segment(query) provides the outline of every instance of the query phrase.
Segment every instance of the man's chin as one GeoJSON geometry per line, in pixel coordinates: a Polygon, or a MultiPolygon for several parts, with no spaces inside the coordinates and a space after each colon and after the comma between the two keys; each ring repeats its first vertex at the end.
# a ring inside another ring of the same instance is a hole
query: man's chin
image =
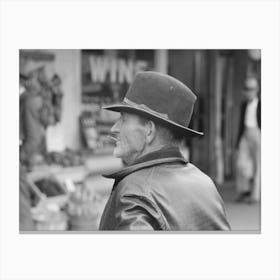
{"type": "Polygon", "coordinates": [[[128,165],[127,160],[126,160],[124,155],[121,150],[120,150],[117,148],[115,148],[113,152],[113,156],[117,158],[120,158],[121,159],[124,166],[127,166],[128,165]]]}
{"type": "Polygon", "coordinates": [[[113,152],[113,156],[117,158],[122,158],[122,152],[117,148],[119,147],[116,147],[113,152]]]}

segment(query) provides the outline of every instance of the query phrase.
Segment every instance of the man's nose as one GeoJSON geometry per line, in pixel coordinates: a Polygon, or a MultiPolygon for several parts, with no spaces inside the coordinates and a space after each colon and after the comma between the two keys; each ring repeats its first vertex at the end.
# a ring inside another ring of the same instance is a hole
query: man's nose
{"type": "Polygon", "coordinates": [[[119,128],[119,121],[115,122],[115,124],[111,127],[110,131],[112,132],[110,133],[118,133],[120,131],[119,128]]]}

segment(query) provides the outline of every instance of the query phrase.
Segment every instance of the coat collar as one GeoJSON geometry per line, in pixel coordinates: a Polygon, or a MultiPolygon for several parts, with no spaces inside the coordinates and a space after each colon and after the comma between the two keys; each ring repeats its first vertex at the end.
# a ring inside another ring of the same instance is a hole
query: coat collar
{"type": "Polygon", "coordinates": [[[168,146],[161,149],[143,156],[137,160],[135,162],[133,165],[123,168],[113,173],[109,174],[104,174],[103,176],[107,178],[112,178],[118,181],[122,179],[126,176],[138,170],[153,166],[154,166],[167,163],[180,162],[184,164],[187,164],[187,162],[182,155],[178,147],[170,146],[168,146]]]}

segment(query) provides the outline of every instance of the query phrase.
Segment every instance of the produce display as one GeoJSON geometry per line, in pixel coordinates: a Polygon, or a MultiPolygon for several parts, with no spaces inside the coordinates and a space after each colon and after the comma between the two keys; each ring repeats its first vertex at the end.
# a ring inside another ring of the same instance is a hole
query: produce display
{"type": "Polygon", "coordinates": [[[69,219],[69,225],[71,230],[97,230],[97,221],[99,217],[98,205],[99,205],[101,198],[91,190],[89,190],[85,185],[81,184],[76,186],[75,192],[71,193],[68,202],[66,209],[69,219]]]}
{"type": "Polygon", "coordinates": [[[63,152],[50,152],[46,154],[45,158],[45,162],[49,165],[53,164],[58,165],[60,165],[64,167],[74,166],[83,165],[85,162],[86,158],[90,153],[90,151],[76,151],[68,149],[67,149],[63,152]]]}
{"type": "Polygon", "coordinates": [[[33,206],[31,209],[31,214],[35,224],[37,230],[68,230],[68,217],[64,210],[66,204],[68,200],[68,194],[66,190],[54,177],[50,176],[30,183],[31,191],[31,206],[33,206]]]}
{"type": "Polygon", "coordinates": [[[48,197],[51,197],[61,195],[66,193],[65,189],[64,188],[61,183],[60,183],[53,177],[47,177],[49,178],[44,178],[39,180],[35,182],[35,184],[40,191],[48,197]]]}
{"type": "Polygon", "coordinates": [[[38,205],[31,210],[33,220],[35,221],[36,229],[39,230],[67,230],[68,228],[68,217],[66,213],[62,210],[63,206],[62,205],[67,202],[66,201],[64,197],[62,197],[61,201],[54,201],[46,199],[39,202],[38,205]]]}
{"type": "MultiPolygon", "coordinates": [[[[32,182],[31,197],[32,217],[35,222],[37,230],[89,230],[93,231],[98,230],[99,221],[107,199],[107,188],[105,196],[103,189],[99,187],[100,181],[87,176],[87,172],[79,166],[74,168],[62,168],[58,166],[53,166],[53,169],[47,172],[43,169],[37,169],[34,174],[29,174],[29,181],[32,182]]],[[[53,153],[54,161],[56,156],[61,156],[61,154],[53,153]]]]}

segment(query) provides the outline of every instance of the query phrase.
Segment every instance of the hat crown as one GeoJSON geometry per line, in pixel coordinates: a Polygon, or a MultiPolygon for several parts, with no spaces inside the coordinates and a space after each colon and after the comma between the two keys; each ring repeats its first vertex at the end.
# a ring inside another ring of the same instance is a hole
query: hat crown
{"type": "Polygon", "coordinates": [[[170,76],[160,73],[148,71],[146,72],[138,72],[125,97],[128,100],[134,103],[145,107],[163,116],[166,116],[168,120],[172,121],[183,126],[188,127],[190,122],[196,98],[195,94],[185,85],[178,80],[170,76]]]}

